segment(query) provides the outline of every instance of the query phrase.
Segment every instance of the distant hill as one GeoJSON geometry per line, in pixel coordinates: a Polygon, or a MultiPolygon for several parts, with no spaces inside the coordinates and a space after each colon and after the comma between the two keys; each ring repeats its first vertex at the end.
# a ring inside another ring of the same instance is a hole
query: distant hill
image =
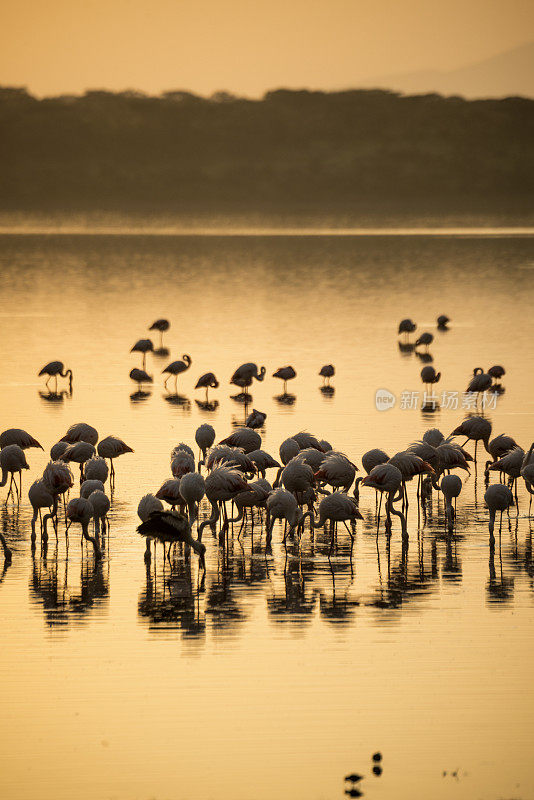
{"type": "Polygon", "coordinates": [[[534,98],[534,41],[501,54],[455,70],[443,72],[431,70],[379,76],[357,82],[360,87],[388,89],[409,94],[434,92],[446,95],[459,95],[466,98],[496,98],[508,96],[521,96],[534,98]]]}
{"type": "Polygon", "coordinates": [[[119,208],[215,210],[307,207],[319,211],[357,207],[366,209],[452,207],[504,209],[519,204],[531,209],[534,185],[534,100],[518,98],[473,101],[430,95],[406,97],[383,91],[320,92],[280,90],[268,92],[262,100],[236,98],[222,92],[209,100],[181,90],[153,98],[136,92],[91,91],[82,96],[35,99],[23,89],[0,88],[0,205],[5,209],[80,209],[119,208]]]}

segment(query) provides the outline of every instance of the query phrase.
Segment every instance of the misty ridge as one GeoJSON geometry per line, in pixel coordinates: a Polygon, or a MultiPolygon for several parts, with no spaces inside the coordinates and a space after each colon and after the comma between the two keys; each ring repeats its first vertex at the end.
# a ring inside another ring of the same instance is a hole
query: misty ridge
{"type": "Polygon", "coordinates": [[[530,209],[534,185],[534,100],[518,97],[473,101],[434,94],[406,96],[383,90],[352,90],[332,92],[279,89],[256,101],[220,92],[207,99],[182,90],[151,97],[137,92],[88,91],[84,95],[36,99],[24,89],[0,87],[0,205],[6,210],[116,209],[223,210],[230,208],[259,209],[269,207],[326,209],[368,207],[459,208],[530,209]]]}

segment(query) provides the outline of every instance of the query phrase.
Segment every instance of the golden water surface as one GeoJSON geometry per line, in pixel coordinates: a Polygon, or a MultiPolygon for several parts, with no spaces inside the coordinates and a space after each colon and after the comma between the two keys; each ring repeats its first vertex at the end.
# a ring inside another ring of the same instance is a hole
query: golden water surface
{"type": "Polygon", "coordinates": [[[231,537],[225,552],[209,534],[205,579],[179,556],[164,567],[161,551],[148,569],[143,561],[144,543],[136,532],[138,499],[170,476],[169,450],[181,440],[193,445],[196,426],[209,421],[223,439],[245,415],[228,382],[235,367],[247,360],[266,366],[267,378],[253,386],[253,406],[267,413],[262,443],[277,458],[280,441],[303,428],[329,440],[359,465],[362,453],[375,446],[397,453],[434,425],[449,434],[467,410],[442,407],[433,414],[400,407],[402,391],[422,392],[419,358],[398,348],[397,322],[408,315],[436,336],[430,352],[443,379],[436,389],[463,392],[474,367],[503,363],[506,392],[488,413],[495,434],[507,431],[526,449],[534,438],[534,359],[533,355],[534,239],[529,234],[352,235],[204,236],[131,234],[7,234],[0,237],[1,429],[21,426],[42,442],[45,452],[29,449],[22,504],[1,506],[0,526],[13,552],[12,565],[0,572],[0,795],[7,800],[227,798],[233,800],[342,797],[347,772],[366,775],[359,788],[368,798],[534,798],[532,759],[534,601],[532,527],[524,485],[490,557],[482,470],[468,479],[458,503],[457,537],[444,538],[443,504],[435,499],[426,523],[418,517],[413,488],[408,524],[409,544],[404,550],[396,523],[389,550],[383,530],[375,537],[374,492],[363,488],[352,563],[348,536],[341,527],[337,549],[329,560],[329,538],[321,529],[284,549],[277,523],[270,554],[260,528],[231,537]],[[49,448],[78,420],[124,439],[136,452],[118,459],[109,544],[98,566],[72,530],[68,558],[62,534],[45,555],[31,554],[28,488],[46,466],[49,448]],[[144,397],[137,394],[127,374],[141,360],[128,350],[157,317],[169,318],[168,356],[147,358],[154,385],[144,397]],[[75,372],[73,394],[49,395],[37,373],[51,359],[60,359],[75,372]],[[193,367],[178,379],[178,396],[163,391],[161,369],[186,353],[193,367]],[[221,384],[208,408],[194,383],[206,371],[214,371],[221,384]],[[298,371],[289,388],[295,402],[281,402],[282,386],[271,373],[289,363],[298,371]],[[379,387],[397,395],[396,408],[378,413],[374,398],[379,387]],[[334,393],[321,392],[320,366],[335,363],[334,393]],[[434,319],[443,312],[452,318],[449,332],[437,332],[434,319]],[[382,776],[372,775],[371,753],[382,751],[382,776]]]}

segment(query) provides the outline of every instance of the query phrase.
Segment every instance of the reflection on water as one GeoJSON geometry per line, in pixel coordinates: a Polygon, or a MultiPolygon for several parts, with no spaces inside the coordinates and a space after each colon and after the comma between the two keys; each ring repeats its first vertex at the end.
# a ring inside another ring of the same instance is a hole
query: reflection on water
{"type": "MultiPolygon", "coordinates": [[[[45,452],[29,450],[21,503],[1,504],[0,529],[14,554],[11,567],[0,561],[0,683],[3,687],[0,766],[6,798],[22,800],[35,794],[37,774],[40,800],[197,796],[200,774],[205,795],[244,800],[283,797],[335,798],[344,793],[342,777],[380,748],[387,766],[378,782],[367,766],[361,791],[374,798],[534,798],[530,746],[534,707],[530,690],[533,639],[534,571],[529,497],[521,486],[518,502],[489,541],[483,465],[464,478],[453,536],[446,535],[443,498],[431,491],[419,509],[415,481],[409,482],[408,539],[402,539],[395,520],[391,538],[377,522],[374,492],[362,491],[354,544],[341,525],[330,554],[331,531],[306,527],[303,536],[282,542],[283,526],[276,522],[271,547],[266,549],[265,519],[258,513],[221,536],[205,531],[207,573],[177,547],[168,563],[160,550],[147,565],[135,511],[140,497],[169,478],[169,452],[179,440],[193,445],[196,426],[213,423],[218,441],[243,424],[254,406],[266,413],[261,446],[278,459],[278,445],[290,434],[304,429],[330,441],[359,465],[362,452],[378,446],[393,455],[436,425],[447,436],[471,410],[442,401],[441,390],[463,392],[475,365],[506,364],[506,390],[490,413],[494,435],[506,431],[525,447],[533,440],[534,356],[530,347],[534,240],[528,237],[134,236],[0,236],[1,331],[3,344],[2,427],[23,427],[43,442],[45,452]],[[84,420],[131,443],[135,454],[117,462],[108,538],[100,564],[73,534],[66,553],[63,518],[46,551],[31,553],[28,487],[47,463],[49,448],[72,423],[84,420]],[[435,335],[431,357],[442,376],[435,408],[424,408],[420,370],[427,357],[396,337],[399,319],[410,316],[435,335]],[[163,349],[148,354],[147,370],[155,375],[152,391],[131,393],[129,347],[160,316],[172,320],[163,349]],[[36,376],[43,362],[59,358],[73,367],[76,392],[44,393],[36,376]],[[267,377],[253,386],[254,396],[236,392],[228,382],[236,366],[249,360],[266,365],[267,377]],[[181,393],[164,392],[158,359],[178,358],[191,352],[192,367],[180,377],[181,393]],[[269,376],[282,363],[291,362],[298,373],[298,395],[282,394],[269,376]],[[214,369],[221,383],[215,400],[203,401],[193,396],[198,376],[214,369]],[[62,274],[62,304],[76,315],[42,316],[56,302],[57,274],[62,274]],[[395,406],[383,413],[374,406],[377,387],[394,394],[395,406]],[[335,386],[319,386],[318,369],[327,362],[336,365],[335,386]],[[434,322],[443,312],[452,318],[445,337],[434,322]],[[401,407],[402,392],[419,393],[414,407],[401,407]]],[[[200,521],[209,516],[209,504],[202,502],[200,521]]]]}

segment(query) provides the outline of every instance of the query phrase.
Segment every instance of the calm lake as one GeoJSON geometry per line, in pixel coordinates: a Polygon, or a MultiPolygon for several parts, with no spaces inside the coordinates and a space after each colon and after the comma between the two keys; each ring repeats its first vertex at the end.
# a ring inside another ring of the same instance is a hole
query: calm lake
{"type": "Polygon", "coordinates": [[[246,415],[228,380],[239,363],[253,360],[267,369],[266,379],[252,386],[253,406],[267,413],[262,446],[277,458],[280,441],[303,429],[328,440],[360,466],[363,452],[377,446],[394,455],[434,426],[447,434],[467,416],[461,400],[474,367],[506,366],[505,392],[487,412],[495,435],[506,431],[527,450],[534,438],[534,236],[532,231],[418,232],[277,234],[181,235],[138,228],[129,232],[5,232],[0,238],[1,428],[26,428],[46,449],[26,451],[31,469],[23,475],[23,502],[0,506],[0,526],[14,554],[7,570],[0,554],[0,773],[2,798],[151,800],[304,798],[323,800],[344,797],[346,773],[363,773],[359,789],[371,800],[410,798],[504,800],[534,798],[532,759],[534,607],[533,522],[524,485],[490,557],[483,465],[467,479],[458,502],[457,536],[445,537],[443,500],[435,495],[428,519],[418,518],[414,481],[410,484],[409,545],[404,549],[396,520],[389,549],[383,527],[376,537],[375,493],[363,487],[352,562],[348,534],[341,525],[336,552],[329,560],[329,536],[320,529],[283,549],[281,525],[274,526],[272,553],[265,553],[265,533],[257,526],[237,540],[237,527],[224,552],[206,528],[207,571],[201,580],[196,559],[143,563],[144,541],[137,533],[137,502],[170,476],[169,451],[181,440],[193,446],[197,425],[209,421],[222,440],[246,415]],[[67,559],[64,536],[51,540],[46,558],[31,552],[28,489],[47,463],[49,448],[79,420],[122,438],[136,451],[119,458],[104,562],[96,566],[73,527],[67,559]],[[397,325],[406,316],[434,334],[433,365],[443,373],[435,393],[460,392],[458,406],[422,412],[421,358],[398,347],[397,325]],[[130,348],[159,316],[172,321],[165,340],[169,355],[147,357],[154,386],[141,397],[127,375],[141,360],[130,348]],[[52,359],[61,359],[74,373],[73,394],[49,395],[37,373],[52,359]],[[187,353],[193,366],[178,379],[178,396],[163,390],[162,368],[187,353]],[[288,363],[297,369],[289,403],[272,372],[288,363]],[[207,407],[195,380],[209,370],[221,381],[207,407]],[[335,363],[334,392],[321,392],[320,366],[335,363]],[[376,411],[375,390],[385,388],[396,396],[395,408],[376,411]],[[436,330],[436,316],[446,313],[452,320],[448,332],[436,330]],[[372,774],[371,754],[382,752],[382,775],[372,774]],[[409,409],[404,392],[417,394],[409,409]]]}

